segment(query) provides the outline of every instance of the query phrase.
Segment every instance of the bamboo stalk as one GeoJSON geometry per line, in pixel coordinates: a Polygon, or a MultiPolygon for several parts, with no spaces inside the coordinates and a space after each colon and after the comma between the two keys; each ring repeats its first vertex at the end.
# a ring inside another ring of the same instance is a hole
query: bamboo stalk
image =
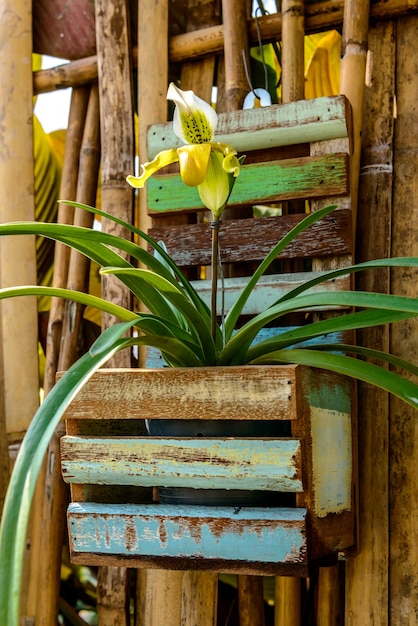
{"type": "MultiPolygon", "coordinates": [[[[389,568],[389,522],[388,499],[389,456],[388,451],[389,429],[389,405],[388,394],[372,386],[359,385],[359,472],[361,488],[359,492],[359,510],[360,552],[346,562],[346,626],[355,626],[367,616],[370,623],[387,626],[389,621],[388,600],[389,568]],[[367,417],[371,413],[374,417],[372,424],[367,417]]],[[[372,258],[389,258],[392,254],[390,248],[393,193],[393,151],[395,74],[396,22],[382,22],[370,28],[369,37],[369,47],[374,61],[366,92],[365,120],[363,126],[362,168],[360,177],[359,204],[368,209],[358,213],[357,234],[357,260],[362,261],[372,258]],[[378,211],[380,220],[374,219],[378,211]]],[[[386,271],[362,273],[356,281],[357,288],[363,291],[377,291],[390,294],[390,271],[386,271]]],[[[386,326],[358,331],[358,341],[360,345],[389,352],[389,330],[386,326]]]]}
{"type": "Polygon", "coordinates": [[[275,588],[275,626],[299,626],[301,618],[300,601],[301,579],[292,577],[276,577],[275,588]]]}
{"type": "Polygon", "coordinates": [[[361,145],[361,132],[363,120],[365,89],[366,63],[370,0],[348,0],[345,5],[342,40],[341,80],[340,85],[340,92],[346,95],[351,104],[353,113],[353,134],[354,146],[350,164],[351,168],[350,173],[353,222],[355,228],[356,221],[359,181],[361,145]]]}
{"type": "MultiPolygon", "coordinates": [[[[31,66],[32,45],[31,40],[31,3],[26,0],[11,1],[0,0],[0,60],[2,76],[2,87],[0,93],[2,136],[0,148],[0,186],[1,190],[0,221],[34,220],[34,183],[31,66]]],[[[10,299],[2,302],[1,307],[3,378],[4,388],[0,391],[4,397],[4,407],[7,431],[17,440],[22,438],[39,404],[39,385],[37,339],[37,302],[35,297],[10,299]],[[25,363],[25,376],[20,376],[22,363],[25,363]]],[[[36,269],[35,242],[33,236],[1,238],[0,246],[0,287],[23,284],[36,284],[36,269]]]]}
{"type": "MultiPolygon", "coordinates": [[[[92,85],[90,94],[80,157],[79,177],[77,192],[77,201],[92,205],[96,202],[97,181],[100,159],[99,106],[97,85],[92,85]]],[[[62,333],[63,337],[59,365],[60,370],[67,370],[80,355],[82,348],[80,344],[81,334],[81,321],[84,308],[73,302],[66,302],[63,328],[62,333]]],[[[70,259],[68,273],[68,288],[83,291],[88,290],[89,263],[86,257],[72,250],[70,254],[70,259]]],[[[93,215],[76,208],[74,216],[74,223],[80,226],[91,227],[93,220],[93,215]]]]}
{"type": "Polygon", "coordinates": [[[303,99],[305,82],[304,75],[304,15],[305,11],[304,4],[304,0],[283,0],[282,5],[282,101],[285,103],[303,99]]]}
{"type": "Polygon", "coordinates": [[[183,573],[182,603],[181,626],[216,626],[217,618],[218,573],[211,573],[195,571],[188,571],[183,573]]]}
{"type": "MultiPolygon", "coordinates": [[[[34,93],[39,94],[61,89],[83,85],[97,80],[97,56],[94,55],[49,69],[36,71],[33,75],[34,85],[34,93]]],[[[205,28],[194,32],[174,36],[170,38],[168,50],[170,63],[179,63],[222,52],[224,45],[223,25],[205,28]]],[[[305,32],[308,34],[334,28],[339,28],[343,25],[344,7],[344,0],[308,4],[306,8],[305,23],[305,32]]],[[[395,18],[399,16],[416,13],[418,9],[414,0],[381,0],[372,4],[370,10],[370,17],[376,20],[395,18]]],[[[282,32],[281,15],[277,14],[259,17],[259,23],[262,42],[267,43],[279,40],[282,32]]],[[[249,40],[251,45],[258,44],[257,32],[253,18],[248,23],[249,40]]],[[[134,65],[137,65],[137,51],[134,47],[133,52],[134,65]]]]}
{"type": "Polygon", "coordinates": [[[152,625],[179,626],[181,622],[182,600],[182,589],[183,571],[153,570],[137,570],[136,593],[136,597],[135,626],[148,626],[152,625]]]}
{"type": "MultiPolygon", "coordinates": [[[[392,623],[402,626],[416,626],[418,622],[418,591],[416,583],[418,576],[417,558],[418,536],[416,464],[418,449],[417,413],[392,396],[390,402],[389,443],[389,526],[390,530],[389,557],[389,603],[388,612],[392,623]]],[[[416,54],[418,35],[418,22],[417,15],[399,20],[396,26],[397,39],[396,46],[396,71],[395,78],[397,105],[394,140],[394,175],[391,236],[392,240],[391,256],[407,255],[418,255],[418,230],[417,215],[418,193],[416,178],[418,163],[418,136],[417,132],[418,116],[416,100],[418,85],[418,59],[416,54]]],[[[390,352],[402,358],[411,360],[417,365],[418,343],[417,318],[390,326],[390,352]]],[[[391,292],[398,295],[416,297],[418,281],[417,271],[411,270],[403,271],[395,270],[391,272],[391,292]]]]}
{"type": "MultiPolygon", "coordinates": [[[[87,87],[75,88],[72,94],[68,126],[66,133],[66,140],[60,192],[60,198],[68,200],[75,200],[79,167],[79,159],[88,101],[89,91],[87,87]]],[[[58,364],[61,340],[64,311],[64,300],[52,297],[49,317],[46,352],[46,365],[44,383],[44,392],[46,396],[54,385],[58,364]]],[[[68,278],[68,270],[70,251],[68,247],[57,242],[55,245],[53,283],[53,287],[66,287],[68,278]]],[[[61,224],[69,224],[73,222],[74,208],[61,203],[58,208],[57,222],[61,224]]]]}
{"type": "Polygon", "coordinates": [[[241,108],[245,97],[250,89],[246,76],[245,67],[245,62],[249,65],[249,46],[247,22],[247,4],[241,0],[222,0],[222,7],[224,42],[225,72],[225,89],[226,111],[234,111],[241,108]]]}
{"type": "Polygon", "coordinates": [[[340,564],[332,565],[332,566],[319,568],[317,622],[317,626],[338,626],[341,624],[342,606],[342,589],[341,578],[342,576],[340,564]]]}
{"type": "MultiPolygon", "coordinates": [[[[128,16],[129,9],[125,0],[96,0],[95,6],[96,18],[96,37],[97,43],[101,138],[106,138],[102,143],[101,178],[101,200],[103,210],[129,223],[133,221],[133,194],[126,182],[126,175],[134,170],[134,129],[133,92],[130,43],[129,38],[130,26],[128,16]],[[118,20],[118,30],[113,27],[115,18],[118,20]]],[[[103,566],[99,568],[97,591],[97,603],[100,626],[129,625],[129,570],[125,568],[103,566]]],[[[132,309],[132,299],[130,291],[114,276],[103,276],[102,281],[102,297],[127,308],[132,309]]],[[[102,219],[102,231],[130,239],[130,233],[113,221],[102,219]]],[[[109,367],[131,367],[131,352],[125,350],[114,356],[109,362],[109,367]]],[[[117,321],[113,316],[102,314],[102,331],[117,321]]]]}
{"type": "Polygon", "coordinates": [[[238,603],[240,626],[264,626],[265,622],[263,588],[263,578],[259,576],[253,576],[237,575],[238,597],[238,603]]]}

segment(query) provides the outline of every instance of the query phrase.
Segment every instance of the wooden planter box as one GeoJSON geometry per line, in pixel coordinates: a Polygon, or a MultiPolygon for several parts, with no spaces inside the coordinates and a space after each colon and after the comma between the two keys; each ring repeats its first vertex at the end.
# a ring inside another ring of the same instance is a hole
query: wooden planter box
{"type": "Polygon", "coordinates": [[[78,564],[195,569],[254,574],[308,575],[312,564],[355,546],[355,425],[352,408],[353,388],[349,380],[321,370],[299,366],[246,366],[178,369],[128,369],[99,370],[72,404],[67,413],[67,434],[62,440],[62,471],[64,480],[71,484],[72,500],[68,510],[68,519],[71,560],[78,564]],[[290,426],[291,436],[278,438],[176,438],[154,437],[143,434],[142,419],[285,420],[290,426]],[[184,506],[161,504],[150,499],[150,488],[161,486],[274,491],[294,495],[294,505],[273,507],[184,506]]]}

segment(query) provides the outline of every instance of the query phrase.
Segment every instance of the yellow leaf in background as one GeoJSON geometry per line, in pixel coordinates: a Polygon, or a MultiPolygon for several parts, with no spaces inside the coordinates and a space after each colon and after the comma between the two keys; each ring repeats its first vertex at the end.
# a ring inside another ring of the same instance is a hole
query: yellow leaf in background
{"type": "Polygon", "coordinates": [[[324,96],[338,95],[340,87],[340,64],[341,36],[336,30],[327,32],[305,36],[305,98],[308,99],[324,96]]]}

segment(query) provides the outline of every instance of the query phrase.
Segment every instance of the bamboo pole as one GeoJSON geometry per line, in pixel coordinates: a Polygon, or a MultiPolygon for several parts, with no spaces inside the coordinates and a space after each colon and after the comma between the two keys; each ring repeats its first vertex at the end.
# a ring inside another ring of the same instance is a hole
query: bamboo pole
{"type": "MultiPolygon", "coordinates": [[[[68,501],[68,489],[61,477],[60,458],[60,439],[64,430],[61,424],[50,443],[37,489],[36,500],[39,504],[40,510],[36,531],[32,533],[32,551],[33,555],[30,578],[31,584],[28,605],[31,614],[35,615],[36,623],[53,626],[57,623],[61,565],[61,555],[64,538],[66,513],[68,501]]],[[[60,196],[67,199],[75,199],[77,182],[79,153],[87,105],[89,89],[85,87],[73,90],[64,158],[60,196]]],[[[47,336],[46,365],[43,394],[47,395],[54,385],[59,356],[64,305],[63,299],[52,298],[47,336]]],[[[54,286],[63,287],[67,286],[67,277],[69,250],[65,245],[56,244],[54,256],[54,269],[53,282],[54,286]]],[[[58,223],[72,223],[73,209],[65,205],[58,205],[58,223]]]]}
{"type": "MultiPolygon", "coordinates": [[[[133,74],[131,66],[131,54],[129,37],[130,27],[126,0],[96,0],[95,6],[96,16],[96,29],[101,135],[105,139],[102,144],[101,179],[101,201],[103,210],[129,223],[133,221],[133,192],[126,182],[127,173],[134,173],[134,122],[133,99],[133,74]]],[[[125,568],[103,566],[99,568],[97,591],[97,603],[100,626],[129,625],[129,570],[125,568]]],[[[103,276],[102,281],[102,298],[130,309],[132,308],[132,299],[130,291],[114,276],[103,276]]],[[[104,232],[130,239],[130,232],[109,220],[102,219],[102,228],[104,232]]],[[[131,367],[131,352],[125,350],[114,356],[107,364],[111,367],[131,367]]],[[[102,331],[117,321],[113,316],[102,314],[102,331]]]]}
{"type": "MultiPolygon", "coordinates": [[[[416,469],[418,450],[417,412],[394,397],[390,397],[389,482],[389,515],[390,541],[389,564],[389,614],[398,626],[416,626],[418,622],[418,565],[416,556],[418,548],[418,523],[417,510],[418,490],[416,478],[416,469]]],[[[418,169],[418,113],[416,99],[418,84],[418,58],[416,53],[418,37],[418,19],[416,15],[397,21],[396,73],[395,78],[397,106],[394,141],[394,172],[392,230],[392,256],[402,256],[406,253],[413,256],[418,255],[418,191],[416,182],[418,169]]],[[[418,331],[417,318],[390,326],[390,341],[391,353],[418,364],[418,331]]],[[[391,293],[413,297],[417,296],[418,276],[416,270],[394,270],[391,274],[391,293]]]]}
{"type": "MultiPolygon", "coordinates": [[[[89,88],[85,87],[75,88],[72,94],[68,126],[66,133],[66,139],[60,193],[60,199],[75,200],[76,196],[80,152],[88,102],[89,88]]],[[[57,371],[61,341],[64,310],[64,301],[59,298],[52,298],[49,316],[46,350],[46,364],[44,384],[44,392],[46,396],[54,385],[57,371]]],[[[68,247],[57,242],[55,246],[54,259],[53,287],[67,287],[70,251],[68,247]]],[[[58,208],[57,222],[61,224],[73,224],[74,209],[68,205],[60,204],[58,208]]]]}
{"type": "Polygon", "coordinates": [[[222,0],[222,9],[224,40],[225,74],[225,89],[226,111],[233,111],[242,108],[243,101],[250,88],[246,76],[243,56],[244,55],[249,68],[249,51],[248,28],[247,29],[248,17],[247,12],[248,4],[242,0],[222,0]]]}
{"type": "Polygon", "coordinates": [[[361,132],[363,120],[364,106],[367,47],[370,0],[348,0],[345,4],[342,40],[342,50],[340,92],[347,96],[351,104],[353,113],[353,134],[354,146],[351,159],[350,170],[351,191],[354,232],[356,223],[360,165],[361,143],[361,132]]]}
{"type": "MultiPolygon", "coordinates": [[[[389,567],[389,522],[388,499],[389,456],[388,451],[389,429],[389,405],[388,394],[372,386],[359,385],[359,518],[360,540],[359,553],[346,563],[346,626],[354,626],[366,620],[371,624],[387,626],[389,622],[388,601],[389,567]]],[[[391,256],[390,237],[392,214],[393,180],[393,152],[395,73],[396,23],[390,21],[372,25],[369,35],[369,47],[374,60],[366,91],[365,117],[363,126],[359,205],[368,209],[359,212],[357,226],[357,260],[363,261],[373,258],[387,258],[391,256]]],[[[357,288],[363,291],[377,291],[390,294],[390,270],[383,271],[362,273],[356,281],[357,288]]],[[[361,345],[389,352],[389,331],[388,326],[358,331],[358,340],[361,345]]]]}
{"type": "MultiPolygon", "coordinates": [[[[97,185],[100,157],[99,108],[97,85],[92,85],[89,99],[80,157],[79,175],[77,191],[77,201],[88,204],[94,205],[96,200],[97,185]]],[[[76,303],[72,302],[66,302],[62,335],[62,345],[59,362],[59,369],[63,371],[68,369],[81,354],[83,350],[82,341],[82,327],[81,322],[84,308],[76,303]]],[[[71,249],[68,273],[68,279],[67,288],[83,291],[88,291],[89,265],[88,259],[79,253],[71,249]]],[[[76,208],[74,215],[74,223],[80,226],[91,227],[93,222],[93,216],[89,213],[76,208]]]]}
{"type": "Polygon", "coordinates": [[[274,626],[299,626],[301,622],[300,589],[300,579],[293,577],[276,577],[275,586],[275,607],[274,626]]]}
{"type": "Polygon", "coordinates": [[[237,575],[238,597],[238,608],[239,612],[240,626],[264,626],[265,622],[265,617],[263,591],[263,577],[257,576],[237,575]]]}
{"type": "MultiPolygon", "coordinates": [[[[31,3],[26,0],[0,0],[0,57],[2,87],[0,93],[2,139],[0,143],[0,186],[1,190],[0,221],[34,220],[33,143],[31,69],[32,40],[31,3]]],[[[7,431],[14,439],[21,439],[39,403],[39,385],[37,339],[37,302],[35,297],[2,301],[1,308],[3,379],[4,386],[1,392],[4,397],[4,407],[7,431]],[[22,363],[26,365],[22,376],[22,363]]],[[[23,284],[36,284],[36,269],[35,242],[33,237],[27,236],[18,238],[2,238],[0,244],[0,287],[23,284]]]]}
{"type": "Polygon", "coordinates": [[[298,100],[304,99],[304,43],[305,27],[304,29],[305,13],[304,0],[282,0],[282,102],[286,103],[298,100]]]}
{"type": "Polygon", "coordinates": [[[182,604],[182,585],[183,571],[153,570],[137,570],[136,593],[136,597],[135,626],[149,626],[154,625],[175,626],[179,626],[181,622],[182,604]],[[162,597],[161,589],[165,590],[162,597]]]}
{"type": "MultiPolygon", "coordinates": [[[[38,94],[82,85],[97,80],[97,56],[91,56],[45,70],[40,70],[34,73],[34,93],[38,94]]],[[[224,45],[224,36],[223,25],[204,28],[196,32],[182,34],[171,37],[169,41],[169,61],[175,63],[179,63],[222,52],[224,45]]],[[[334,28],[339,28],[343,25],[344,5],[344,0],[335,0],[309,4],[306,8],[305,23],[305,32],[308,34],[334,28]]],[[[390,19],[403,15],[412,14],[418,10],[414,0],[382,0],[372,3],[369,14],[375,20],[390,19]]],[[[259,23],[262,42],[267,43],[279,40],[282,32],[281,15],[277,14],[259,17],[259,23]]],[[[248,23],[248,32],[251,45],[258,45],[257,31],[253,18],[248,23]]],[[[137,51],[134,47],[133,51],[134,63],[137,63],[137,51]]]]}
{"type": "Polygon", "coordinates": [[[188,571],[183,573],[182,600],[181,626],[216,626],[217,620],[218,574],[195,571],[188,571]]]}

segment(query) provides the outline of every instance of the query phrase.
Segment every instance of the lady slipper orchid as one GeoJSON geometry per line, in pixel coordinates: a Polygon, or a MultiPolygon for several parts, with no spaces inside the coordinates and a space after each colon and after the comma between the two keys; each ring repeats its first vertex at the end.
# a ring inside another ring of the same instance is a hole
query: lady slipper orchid
{"type": "Polygon", "coordinates": [[[234,148],[228,144],[213,141],[214,134],[217,123],[217,115],[213,107],[198,97],[191,91],[183,91],[171,82],[167,94],[167,99],[172,100],[176,105],[173,118],[173,126],[174,134],[187,144],[177,149],[163,150],[152,161],[142,164],[142,176],[136,177],[131,175],[127,177],[127,183],[136,188],[142,188],[149,177],[162,168],[172,163],[179,162],[181,178],[186,185],[197,187],[203,204],[212,212],[214,220],[219,220],[232,190],[236,178],[240,172],[241,163],[234,148]]]}

